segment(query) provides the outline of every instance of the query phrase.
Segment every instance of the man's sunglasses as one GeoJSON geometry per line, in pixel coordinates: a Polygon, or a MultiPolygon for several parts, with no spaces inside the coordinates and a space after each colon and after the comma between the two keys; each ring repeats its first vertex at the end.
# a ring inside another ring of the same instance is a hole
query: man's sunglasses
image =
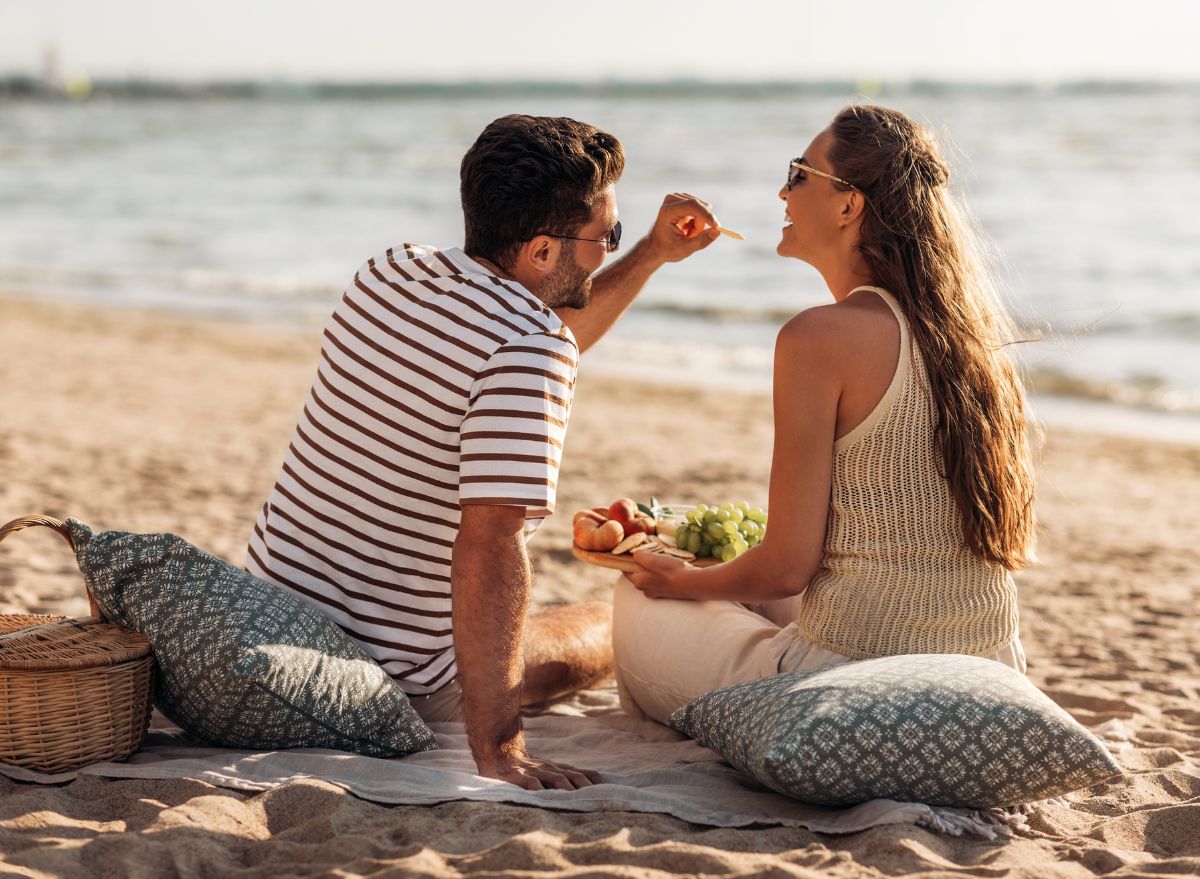
{"type": "Polygon", "coordinates": [[[538,233],[550,237],[599,243],[604,245],[607,253],[612,253],[618,250],[620,243],[622,232],[622,226],[619,220],[604,238],[597,239],[547,233],[538,233]]]}
{"type": "Polygon", "coordinates": [[[806,173],[811,173],[857,190],[857,186],[841,178],[811,167],[803,162],[802,157],[791,160],[786,188],[789,192],[793,187],[804,180],[806,173]]]}

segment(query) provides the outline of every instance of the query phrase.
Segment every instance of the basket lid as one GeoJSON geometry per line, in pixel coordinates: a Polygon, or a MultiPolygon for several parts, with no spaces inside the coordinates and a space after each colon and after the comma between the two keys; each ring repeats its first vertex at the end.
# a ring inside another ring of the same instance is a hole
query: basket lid
{"type": "Polygon", "coordinates": [[[118,625],[90,619],[59,619],[6,632],[0,626],[0,670],[69,670],[116,665],[150,655],[152,651],[149,641],[140,633],[118,625]]]}

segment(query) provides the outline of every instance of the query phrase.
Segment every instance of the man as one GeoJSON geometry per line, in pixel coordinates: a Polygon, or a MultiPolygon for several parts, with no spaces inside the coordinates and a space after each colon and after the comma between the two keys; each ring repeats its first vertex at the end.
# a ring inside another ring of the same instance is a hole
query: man
{"type": "Polygon", "coordinates": [[[273,491],[259,516],[248,550],[248,570],[297,594],[331,617],[400,684],[427,722],[463,720],[480,774],[530,788],[580,788],[600,779],[595,773],[531,757],[525,747],[519,708],[583,687],[611,671],[611,606],[598,603],[555,608],[526,619],[533,584],[525,542],[554,508],[555,488],[579,355],[605,334],[662,264],[685,258],[718,237],[711,207],[685,193],[667,196],[651,231],[621,261],[592,278],[622,235],[613,188],[624,167],[623,149],[615,137],[572,119],[513,115],[489,124],[461,162],[461,192],[466,232],[464,249],[404,245],[365,263],[348,288],[326,327],[318,371],[273,491]]]}

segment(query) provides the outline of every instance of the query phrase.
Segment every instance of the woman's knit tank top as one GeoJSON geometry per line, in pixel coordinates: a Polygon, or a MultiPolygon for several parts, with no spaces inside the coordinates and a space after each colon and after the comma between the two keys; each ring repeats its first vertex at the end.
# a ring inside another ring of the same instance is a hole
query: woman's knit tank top
{"type": "Polygon", "coordinates": [[[834,444],[834,462],[825,548],[820,568],[803,595],[797,622],[802,634],[817,645],[852,658],[870,658],[902,654],[933,653],[992,654],[1018,635],[1016,587],[1006,568],[979,560],[966,546],[957,503],[940,468],[941,454],[934,438],[935,406],[922,357],[896,298],[878,287],[857,287],[877,293],[893,310],[900,327],[900,353],[894,376],[882,399],[863,421],[834,444]]]}

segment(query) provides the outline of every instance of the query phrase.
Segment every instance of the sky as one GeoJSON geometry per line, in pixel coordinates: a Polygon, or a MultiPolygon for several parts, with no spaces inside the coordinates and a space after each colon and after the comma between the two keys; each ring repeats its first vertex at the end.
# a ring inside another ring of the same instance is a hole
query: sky
{"type": "Polygon", "coordinates": [[[189,4],[157,0],[0,0],[0,74],[39,72],[51,54],[64,75],[190,79],[282,78],[286,79],[385,80],[665,78],[738,79],[893,79],[924,78],[984,80],[1141,79],[1200,79],[1200,0],[1008,0],[1002,3],[971,0],[851,0],[842,3],[765,0],[608,0],[530,5],[473,0],[414,3],[401,0],[209,0],[189,4]]]}

